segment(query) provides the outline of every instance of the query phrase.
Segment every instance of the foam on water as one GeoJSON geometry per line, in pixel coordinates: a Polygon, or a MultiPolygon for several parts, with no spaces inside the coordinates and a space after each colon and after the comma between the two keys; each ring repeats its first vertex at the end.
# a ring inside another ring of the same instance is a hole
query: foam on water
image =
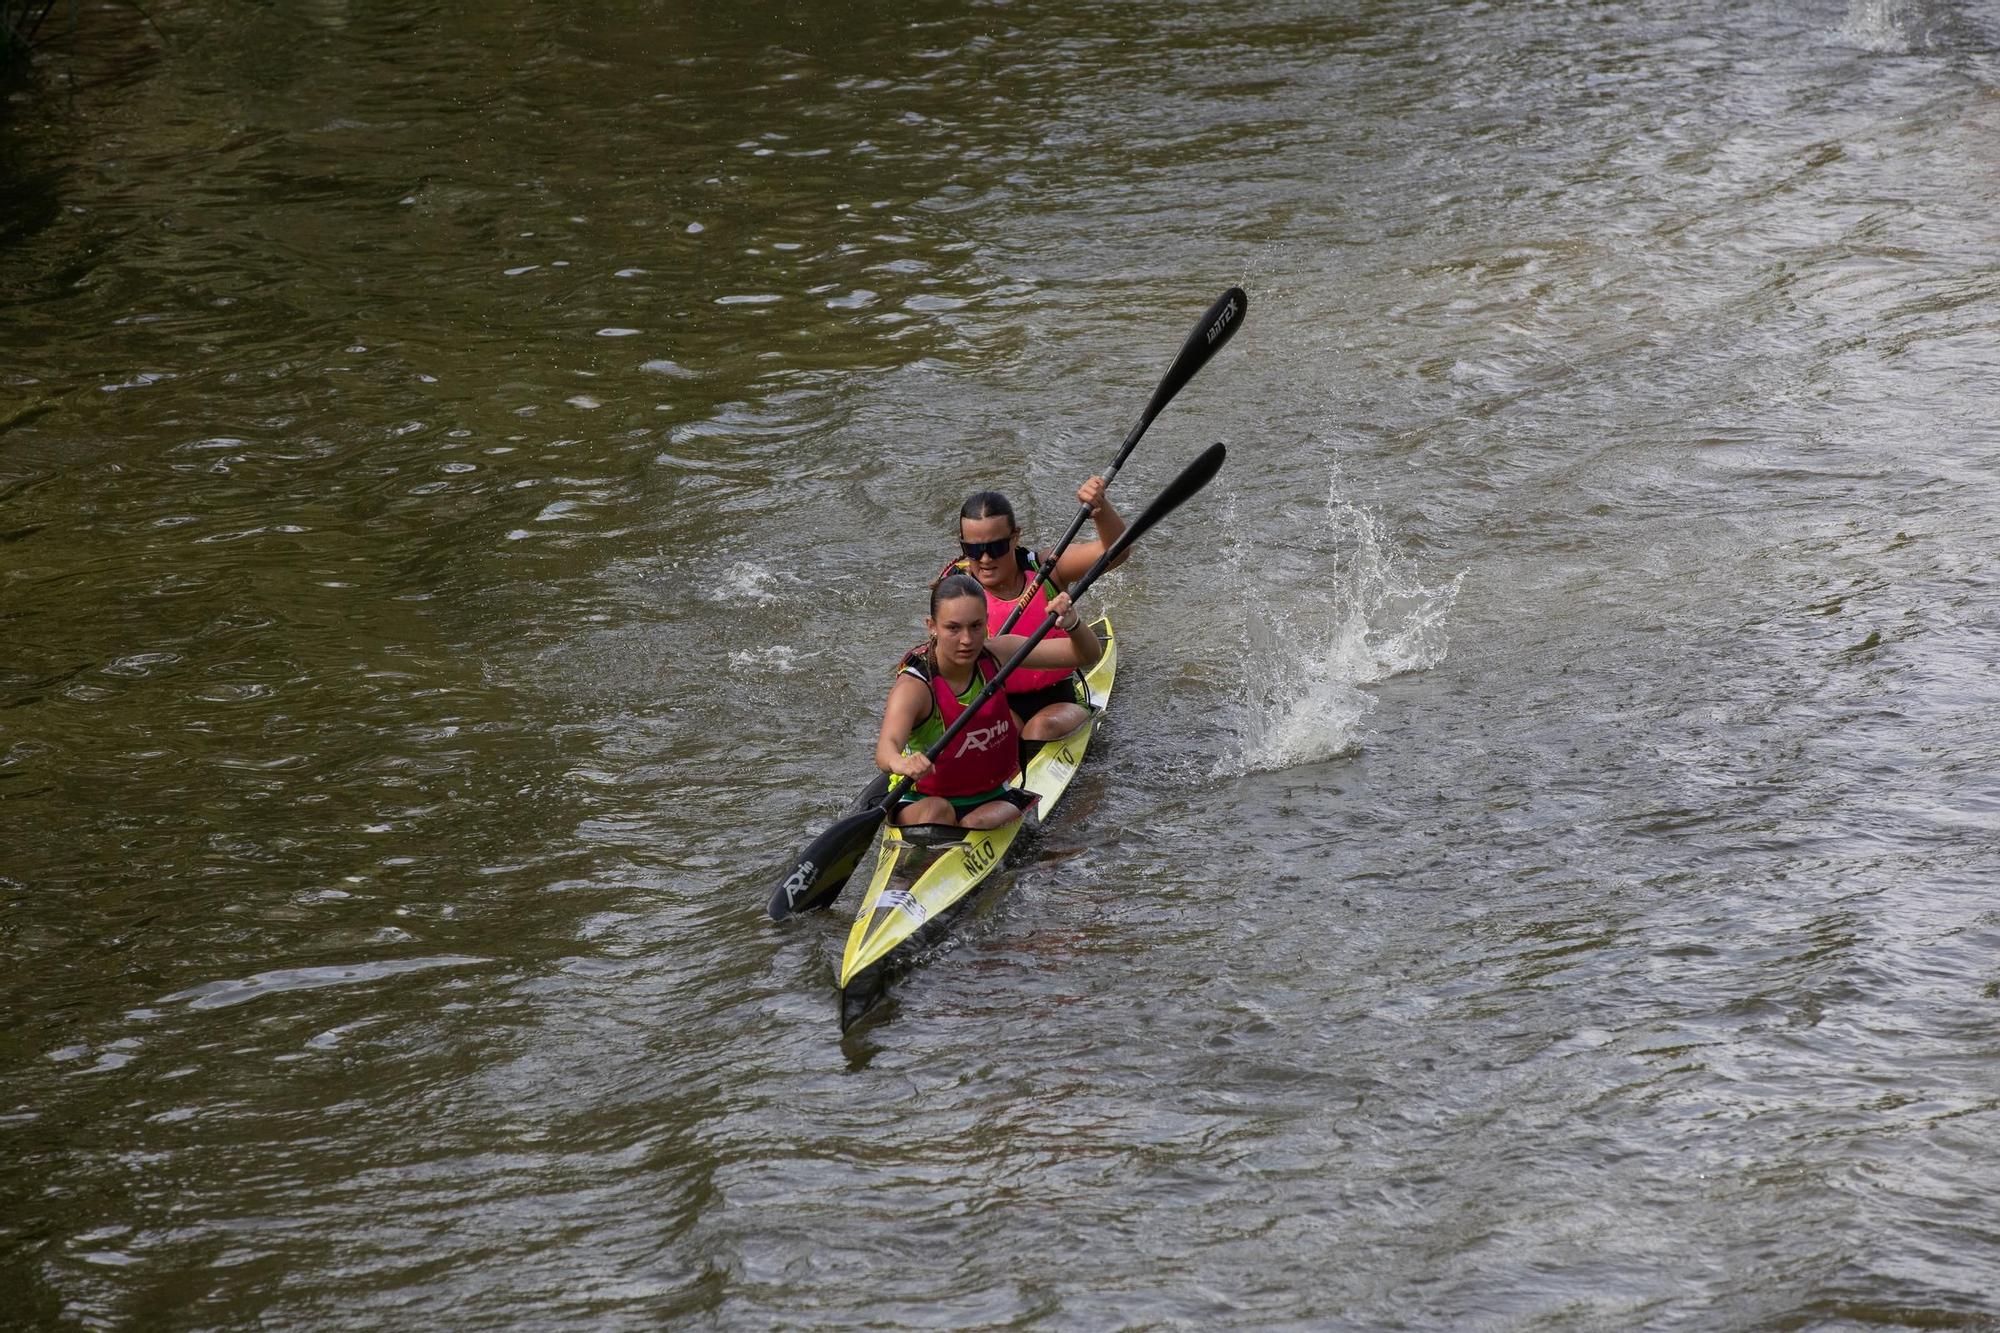
{"type": "Polygon", "coordinates": [[[1283,769],[1339,757],[1360,750],[1362,724],[1376,704],[1366,687],[1406,672],[1430,669],[1443,660],[1449,643],[1444,625],[1465,573],[1437,585],[1424,582],[1371,511],[1341,496],[1336,475],[1321,516],[1290,556],[1285,577],[1267,584],[1244,578],[1244,698],[1240,747],[1217,764],[1218,776],[1283,769]]]}
{"type": "Polygon", "coordinates": [[[1995,44],[1989,10],[1944,0],[1850,0],[1846,15],[1837,30],[1837,39],[1866,51],[1886,55],[1903,55],[1990,52],[1995,44]]]}
{"type": "Polygon", "coordinates": [[[775,605],[782,597],[782,587],[789,580],[777,570],[752,562],[739,562],[718,574],[702,587],[702,595],[709,601],[719,603],[743,603],[765,606],[775,605]]]}
{"type": "Polygon", "coordinates": [[[748,669],[766,670],[782,674],[789,674],[799,670],[803,655],[795,648],[784,645],[771,645],[763,648],[736,650],[729,653],[729,661],[733,667],[748,669]]]}
{"type": "Polygon", "coordinates": [[[1842,39],[1864,50],[1892,54],[1907,54],[1912,48],[1911,39],[1898,17],[1910,7],[1898,0],[1851,0],[1847,13],[1837,32],[1842,39]]]}

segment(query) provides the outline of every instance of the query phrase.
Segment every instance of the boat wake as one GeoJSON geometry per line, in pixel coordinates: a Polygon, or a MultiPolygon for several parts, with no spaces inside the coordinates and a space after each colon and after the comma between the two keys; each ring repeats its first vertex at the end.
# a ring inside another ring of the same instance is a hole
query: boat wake
{"type": "Polygon", "coordinates": [[[1281,551],[1237,550],[1235,586],[1243,590],[1244,694],[1239,747],[1216,764],[1216,777],[1285,769],[1358,753],[1363,722],[1376,704],[1366,688],[1400,674],[1432,668],[1444,660],[1448,644],[1445,623],[1465,574],[1435,586],[1422,581],[1372,512],[1341,497],[1339,475],[1334,476],[1322,515],[1300,542],[1281,551]],[[1245,566],[1281,570],[1278,579],[1245,577],[1245,566]]]}

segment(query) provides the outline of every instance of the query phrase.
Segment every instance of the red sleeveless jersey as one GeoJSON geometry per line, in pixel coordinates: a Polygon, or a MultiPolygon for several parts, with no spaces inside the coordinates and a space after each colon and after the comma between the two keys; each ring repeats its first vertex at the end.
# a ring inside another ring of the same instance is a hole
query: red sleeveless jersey
{"type": "MultiPolygon", "coordinates": [[[[1018,773],[1018,734],[1004,689],[983,704],[972,720],[935,759],[932,771],[913,785],[919,793],[945,797],[979,795],[1005,785],[1018,773]]],[[[927,684],[931,691],[934,711],[925,721],[938,729],[926,736],[929,727],[922,725],[913,733],[909,747],[921,753],[965,712],[965,705],[941,674],[932,672],[927,661],[904,665],[902,671],[927,684]]],[[[992,678],[1000,664],[990,652],[982,651],[970,689],[973,698],[992,678]]]]}

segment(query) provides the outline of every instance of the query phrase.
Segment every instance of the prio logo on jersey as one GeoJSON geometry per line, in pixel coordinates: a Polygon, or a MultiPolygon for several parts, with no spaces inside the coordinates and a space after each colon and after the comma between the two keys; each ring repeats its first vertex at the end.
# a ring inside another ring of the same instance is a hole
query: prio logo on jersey
{"type": "Polygon", "coordinates": [[[963,736],[959,747],[955,753],[955,757],[962,756],[971,751],[983,753],[989,749],[991,745],[1005,737],[1012,729],[1011,721],[994,724],[984,729],[968,730],[963,736]]]}

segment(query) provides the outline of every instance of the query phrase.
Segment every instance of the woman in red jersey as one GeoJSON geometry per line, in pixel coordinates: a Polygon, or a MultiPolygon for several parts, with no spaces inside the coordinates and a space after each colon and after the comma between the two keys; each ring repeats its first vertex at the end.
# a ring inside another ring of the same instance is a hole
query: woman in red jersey
{"type": "MultiPolygon", "coordinates": [[[[933,823],[992,829],[1020,817],[1021,810],[1003,794],[1020,767],[1020,730],[1007,693],[994,694],[933,764],[923,753],[951,726],[1027,639],[1028,635],[989,636],[989,598],[977,580],[963,573],[947,573],[932,590],[927,642],[905,657],[891,689],[877,741],[875,762],[885,772],[915,779],[893,814],[898,824],[933,823]]],[[[1069,672],[1090,667],[1100,659],[1103,646],[1092,629],[1078,620],[1066,594],[1058,593],[1050,602],[1063,638],[1054,631],[1031,651],[1021,667],[1069,672]]]]}

